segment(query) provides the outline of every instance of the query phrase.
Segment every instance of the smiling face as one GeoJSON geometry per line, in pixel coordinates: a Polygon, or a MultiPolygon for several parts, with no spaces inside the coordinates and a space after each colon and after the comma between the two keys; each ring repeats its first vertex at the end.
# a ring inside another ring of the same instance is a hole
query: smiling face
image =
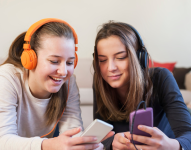
{"type": "Polygon", "coordinates": [[[43,38],[42,36],[41,46],[38,50],[38,52],[37,57],[38,55],[37,65],[35,69],[29,71],[29,86],[31,91],[33,95],[34,96],[38,98],[47,98],[49,97],[51,93],[55,93],[59,91],[62,85],[72,76],[74,69],[75,49],[74,40],[72,39],[68,39],[64,37],[48,36],[44,36],[43,38]]]}
{"type": "Polygon", "coordinates": [[[119,90],[124,90],[128,89],[129,75],[129,64],[128,55],[125,46],[120,40],[118,36],[115,36],[113,35],[105,39],[101,39],[98,43],[97,45],[97,49],[99,64],[101,74],[103,78],[111,87],[116,88],[119,90]]]}

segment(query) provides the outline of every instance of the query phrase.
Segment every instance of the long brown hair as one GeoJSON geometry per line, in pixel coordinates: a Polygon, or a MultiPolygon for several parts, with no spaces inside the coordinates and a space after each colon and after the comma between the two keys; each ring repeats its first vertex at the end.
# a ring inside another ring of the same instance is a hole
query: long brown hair
{"type": "MultiPolygon", "coordinates": [[[[47,23],[42,26],[32,35],[30,44],[32,49],[36,52],[36,53],[38,57],[38,50],[41,46],[42,37],[47,35],[50,36],[64,37],[68,39],[74,39],[72,31],[69,26],[63,23],[53,22],[49,22],[51,23],[47,23]]],[[[46,125],[50,125],[60,118],[62,114],[63,110],[66,106],[67,94],[67,88],[65,82],[57,93],[53,93],[51,98],[48,104],[46,111],[45,116],[47,119],[46,125]]],[[[21,34],[14,40],[9,49],[9,52],[8,57],[2,65],[8,63],[12,64],[17,67],[21,69],[25,72],[27,72],[26,69],[24,69],[21,63],[21,59],[20,58],[23,51],[24,38],[26,33],[27,32],[25,32],[21,34]]]]}
{"type": "Polygon", "coordinates": [[[94,56],[94,60],[93,65],[95,70],[94,81],[96,96],[98,111],[99,113],[104,119],[112,121],[120,121],[124,120],[128,121],[130,112],[134,111],[138,104],[141,100],[145,100],[148,105],[152,92],[152,84],[148,70],[148,66],[144,69],[141,68],[139,61],[136,54],[137,50],[141,48],[139,41],[139,39],[131,27],[130,27],[124,23],[110,21],[109,23],[103,24],[101,28],[97,34],[95,42],[94,56]],[[129,64],[129,70],[130,78],[129,83],[129,88],[127,92],[127,96],[124,104],[120,107],[119,103],[116,89],[113,88],[102,78],[100,70],[97,49],[97,45],[100,40],[105,39],[113,35],[118,36],[123,44],[125,45],[128,56],[129,64]]]}

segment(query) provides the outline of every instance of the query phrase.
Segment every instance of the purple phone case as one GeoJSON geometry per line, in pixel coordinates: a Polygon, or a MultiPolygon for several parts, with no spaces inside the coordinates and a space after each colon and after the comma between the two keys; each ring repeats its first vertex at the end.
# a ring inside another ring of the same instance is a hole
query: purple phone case
{"type": "MultiPolygon", "coordinates": [[[[151,135],[138,129],[138,125],[144,125],[148,126],[153,127],[153,109],[150,107],[148,107],[148,109],[147,107],[145,111],[145,109],[141,109],[137,110],[136,115],[134,120],[133,133],[133,134],[145,136],[151,137],[151,135]]],[[[131,127],[133,119],[133,117],[135,113],[135,111],[134,111],[130,113],[129,124],[129,131],[131,131],[131,127]]],[[[136,144],[137,144],[141,145],[142,143],[135,141],[133,142],[136,144]]],[[[132,141],[131,142],[132,144],[132,141]]]]}

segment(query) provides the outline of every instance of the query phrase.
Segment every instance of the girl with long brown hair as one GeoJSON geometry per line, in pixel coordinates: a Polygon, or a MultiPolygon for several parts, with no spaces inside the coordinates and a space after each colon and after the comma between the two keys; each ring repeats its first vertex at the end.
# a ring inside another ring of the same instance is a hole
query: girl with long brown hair
{"type": "Polygon", "coordinates": [[[76,63],[77,56],[75,52],[75,45],[77,38],[72,29],[68,24],[61,20],[51,18],[47,18],[36,23],[31,26],[28,31],[21,34],[14,40],[9,50],[9,54],[7,59],[0,67],[0,146],[0,150],[57,150],[76,149],[76,150],[101,148],[102,144],[87,144],[95,141],[97,137],[74,137],[83,130],[83,125],[82,123],[78,88],[73,73],[76,63]],[[58,137],[52,139],[54,128],[58,124],[60,133],[58,137]]]}
{"type": "Polygon", "coordinates": [[[114,127],[115,135],[103,141],[105,148],[109,150],[111,149],[116,150],[122,149],[125,150],[135,150],[136,148],[140,150],[179,150],[182,148],[185,150],[189,150],[191,146],[191,118],[175,80],[171,72],[163,68],[148,69],[148,63],[149,55],[143,42],[138,32],[132,26],[125,23],[112,21],[104,24],[98,32],[95,40],[94,59],[93,64],[95,72],[94,77],[94,119],[96,118],[101,119],[113,125],[114,127]],[[131,135],[129,131],[129,114],[136,109],[138,105],[142,100],[145,101],[147,106],[153,108],[154,118],[154,127],[150,127],[142,125],[138,126],[138,129],[148,133],[152,136],[148,137],[137,135],[133,135],[133,140],[145,144],[143,145],[136,145],[136,147],[130,142],[131,138],[131,135]]]}

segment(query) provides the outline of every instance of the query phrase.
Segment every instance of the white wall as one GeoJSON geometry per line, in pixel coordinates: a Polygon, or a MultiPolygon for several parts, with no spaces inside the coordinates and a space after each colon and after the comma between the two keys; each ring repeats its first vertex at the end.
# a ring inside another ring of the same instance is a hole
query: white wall
{"type": "Polygon", "coordinates": [[[154,60],[164,62],[178,61],[176,66],[191,66],[191,1],[189,0],[93,0],[29,0],[0,0],[0,57],[6,58],[9,46],[16,36],[25,31],[35,22],[43,18],[50,18],[52,17],[62,19],[66,21],[73,26],[77,33],[79,38],[79,50],[78,54],[80,58],[92,58],[95,37],[98,30],[98,26],[110,20],[126,22],[134,26],[140,33],[147,48],[154,60]]]}

